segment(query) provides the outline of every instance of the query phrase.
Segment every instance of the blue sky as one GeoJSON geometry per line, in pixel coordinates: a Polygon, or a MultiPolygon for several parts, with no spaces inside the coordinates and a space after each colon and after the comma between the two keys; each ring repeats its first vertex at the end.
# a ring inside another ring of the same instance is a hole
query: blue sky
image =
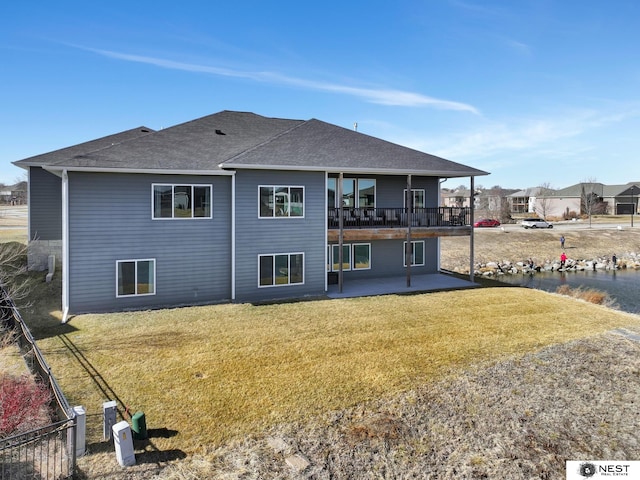
{"type": "MultiPolygon", "coordinates": [[[[547,183],[559,188],[590,179],[610,184],[639,181],[640,123],[640,3],[635,0],[524,0],[322,1],[136,1],[82,2],[3,2],[0,8],[0,182],[11,184],[24,173],[10,162],[143,125],[158,129],[224,110],[250,111],[267,116],[301,119],[315,118],[351,129],[357,121],[358,131],[491,172],[475,181],[487,187],[523,188],[547,183]]],[[[463,182],[454,178],[443,185],[453,188],[463,182]]]]}

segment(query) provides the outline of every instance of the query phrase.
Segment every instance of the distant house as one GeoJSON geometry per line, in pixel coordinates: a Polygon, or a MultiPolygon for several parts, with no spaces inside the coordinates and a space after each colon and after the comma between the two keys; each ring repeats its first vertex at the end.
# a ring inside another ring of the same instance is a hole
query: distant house
{"type": "Polygon", "coordinates": [[[640,182],[633,182],[622,185],[607,185],[597,182],[582,182],[550,193],[543,198],[549,205],[549,215],[558,217],[568,216],[573,212],[580,215],[595,214],[628,214],[638,212],[638,198],[640,194],[640,182]]]}
{"type": "Polygon", "coordinates": [[[471,207],[470,199],[471,195],[469,189],[458,188],[453,190],[443,190],[442,195],[442,205],[448,207],[471,207]]]}
{"type": "Polygon", "coordinates": [[[252,302],[323,295],[337,278],[347,286],[351,279],[371,280],[404,274],[410,268],[414,275],[439,272],[439,236],[446,235],[472,236],[469,208],[440,206],[440,179],[474,177],[486,172],[317,120],[272,119],[251,113],[225,111],[158,131],[142,127],[15,162],[29,172],[29,230],[31,266],[37,268],[52,251],[61,259],[63,284],[62,303],[65,317],[70,313],[95,312],[221,302],[252,302]]]}
{"type": "Polygon", "coordinates": [[[512,193],[507,197],[510,205],[510,210],[512,214],[519,214],[536,213],[536,200],[542,189],[542,187],[532,187],[534,188],[529,188],[512,193]]]}
{"type": "Polygon", "coordinates": [[[540,187],[532,188],[514,193],[510,197],[512,212],[517,213],[536,213],[542,216],[544,210],[546,217],[563,217],[568,218],[574,215],[601,214],[629,214],[633,212],[638,213],[638,199],[640,195],[640,182],[632,182],[622,185],[607,185],[597,182],[582,182],[558,190],[544,189],[540,187]]]}
{"type": "Polygon", "coordinates": [[[3,203],[13,205],[23,205],[26,203],[27,193],[27,187],[26,182],[19,182],[18,184],[11,186],[4,187],[0,192],[0,203],[3,203]]]}

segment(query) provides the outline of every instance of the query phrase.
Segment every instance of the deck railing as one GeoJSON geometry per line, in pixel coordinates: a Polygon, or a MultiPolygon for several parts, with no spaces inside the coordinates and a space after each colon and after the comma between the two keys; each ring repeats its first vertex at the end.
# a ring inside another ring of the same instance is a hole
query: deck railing
{"type": "Polygon", "coordinates": [[[445,227],[470,225],[470,209],[466,207],[449,207],[415,208],[409,213],[407,208],[343,208],[328,208],[328,229],[339,229],[339,216],[342,212],[343,220],[343,228],[347,229],[358,228],[407,228],[410,222],[412,227],[445,227]]]}

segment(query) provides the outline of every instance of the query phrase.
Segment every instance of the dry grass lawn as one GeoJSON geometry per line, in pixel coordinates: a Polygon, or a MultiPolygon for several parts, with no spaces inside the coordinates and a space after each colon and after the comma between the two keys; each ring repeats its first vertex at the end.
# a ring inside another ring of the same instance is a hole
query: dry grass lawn
{"type": "MultiPolygon", "coordinates": [[[[121,479],[165,478],[179,480],[206,478],[241,479],[300,478],[511,478],[564,478],[565,459],[639,459],[640,454],[637,405],[640,400],[640,342],[610,332],[622,328],[640,334],[640,317],[539,291],[507,288],[257,306],[229,305],[73,317],[66,326],[59,323],[60,276],[47,285],[35,274],[34,306],[22,312],[71,403],[85,406],[88,413],[88,455],[79,460],[79,478],[121,479]],[[136,443],[137,465],[124,470],[117,465],[112,445],[102,441],[102,402],[117,399],[120,413],[145,411],[150,440],[136,443]],[[291,458],[310,462],[300,474],[286,462],[291,458]]],[[[531,257],[554,258],[560,252],[558,231],[478,231],[476,237],[477,261],[512,260],[531,257]]],[[[565,232],[568,256],[586,258],[640,250],[638,229],[565,232]]],[[[442,238],[443,267],[468,266],[468,238],[442,238]]]]}
{"type": "MultiPolygon", "coordinates": [[[[207,473],[196,477],[180,475],[175,478],[213,478],[225,472],[252,471],[259,472],[246,478],[287,478],[273,472],[236,465],[237,458],[225,449],[242,452],[244,439],[254,439],[281,425],[326,425],[328,415],[381,402],[409,402],[410,408],[426,408],[419,396],[446,378],[456,378],[461,372],[539,351],[545,347],[599,335],[618,327],[640,329],[639,317],[537,291],[515,288],[499,288],[415,295],[320,301],[263,306],[229,305],[74,317],[68,325],[58,325],[53,318],[31,322],[38,342],[71,403],[84,405],[88,413],[90,456],[80,460],[80,469],[97,478],[122,478],[110,446],[101,441],[101,406],[105,400],[116,399],[122,411],[144,411],[152,437],[150,443],[138,445],[139,465],[127,472],[141,479],[173,461],[188,457],[192,476],[195,459],[201,459],[207,473]]],[[[351,442],[366,449],[369,426],[357,427],[351,442]]],[[[334,478],[359,477],[361,471],[345,470],[334,478]]],[[[262,442],[255,451],[240,453],[240,458],[248,458],[265,448],[262,442]]],[[[391,428],[396,441],[404,434],[391,425],[370,428],[391,428]]],[[[484,408],[482,397],[473,397],[477,413],[484,408]]],[[[448,437],[442,429],[434,439],[448,437]]],[[[284,462],[273,463],[288,472],[284,462]]],[[[346,452],[324,452],[338,457],[346,452]]],[[[164,473],[180,471],[175,466],[164,473]]]]}

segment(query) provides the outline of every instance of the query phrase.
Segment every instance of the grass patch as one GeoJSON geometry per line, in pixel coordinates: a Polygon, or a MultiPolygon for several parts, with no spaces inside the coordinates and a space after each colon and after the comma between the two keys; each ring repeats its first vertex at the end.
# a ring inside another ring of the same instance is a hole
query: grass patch
{"type": "Polygon", "coordinates": [[[178,449],[191,454],[258,432],[278,423],[302,420],[314,415],[397,394],[472,365],[538,350],[544,346],[600,333],[616,327],[639,324],[637,317],[534,290],[515,288],[497,288],[407,296],[392,296],[259,306],[247,305],[224,305],[166,310],[77,316],[67,325],[57,325],[54,314],[46,321],[30,321],[40,346],[71,403],[86,406],[89,417],[89,440],[99,442],[101,435],[100,417],[102,402],[115,399],[132,412],[144,410],[149,429],[164,429],[177,434],[153,440],[156,448],[163,450],[178,449]]]}
{"type": "Polygon", "coordinates": [[[0,243],[19,242],[17,243],[26,244],[27,242],[27,228],[0,228],[0,243]]]}
{"type": "Polygon", "coordinates": [[[579,287],[573,288],[568,285],[561,285],[556,289],[556,293],[585,301],[593,304],[606,306],[610,308],[614,306],[615,302],[609,295],[608,293],[595,289],[579,287]]]}

